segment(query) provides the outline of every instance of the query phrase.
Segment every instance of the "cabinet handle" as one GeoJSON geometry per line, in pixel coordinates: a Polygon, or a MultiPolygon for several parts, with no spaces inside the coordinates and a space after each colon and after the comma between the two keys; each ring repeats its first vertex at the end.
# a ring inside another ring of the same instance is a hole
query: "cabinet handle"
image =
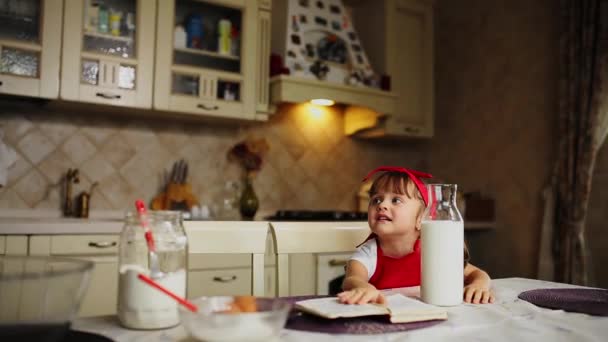
{"type": "Polygon", "coordinates": [[[347,262],[347,260],[345,259],[332,259],[328,261],[329,266],[333,267],[342,266],[346,266],[347,262]]]}
{"type": "Polygon", "coordinates": [[[204,104],[198,104],[197,107],[205,110],[216,110],[220,108],[216,105],[212,106],[208,106],[204,104]]]}
{"type": "Polygon", "coordinates": [[[415,127],[405,127],[405,129],[404,130],[409,133],[419,133],[420,129],[415,127]]]}
{"type": "Polygon", "coordinates": [[[234,276],[229,276],[221,277],[219,276],[213,277],[213,281],[225,283],[231,282],[236,280],[237,278],[237,276],[233,275],[234,276]]]}
{"type": "Polygon", "coordinates": [[[2,80],[1,82],[0,80],[0,86],[4,85],[3,84],[2,80]]]}
{"type": "Polygon", "coordinates": [[[97,94],[96,92],[96,96],[101,97],[107,99],[120,99],[121,97],[121,95],[111,94],[98,92],[97,94]]]}
{"type": "Polygon", "coordinates": [[[117,245],[117,242],[103,241],[105,242],[89,242],[89,244],[87,244],[91,247],[100,248],[108,248],[113,247],[117,245]]]}

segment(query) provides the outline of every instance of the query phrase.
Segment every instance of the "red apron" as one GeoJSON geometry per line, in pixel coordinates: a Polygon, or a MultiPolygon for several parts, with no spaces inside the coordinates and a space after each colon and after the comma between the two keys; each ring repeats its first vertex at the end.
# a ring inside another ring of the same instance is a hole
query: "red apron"
{"type": "Polygon", "coordinates": [[[378,289],[384,289],[404,287],[415,286],[419,286],[421,281],[421,266],[420,243],[420,238],[415,242],[413,252],[400,258],[394,258],[384,255],[377,239],[376,241],[377,247],[377,255],[376,268],[374,273],[368,282],[373,285],[378,289]]]}

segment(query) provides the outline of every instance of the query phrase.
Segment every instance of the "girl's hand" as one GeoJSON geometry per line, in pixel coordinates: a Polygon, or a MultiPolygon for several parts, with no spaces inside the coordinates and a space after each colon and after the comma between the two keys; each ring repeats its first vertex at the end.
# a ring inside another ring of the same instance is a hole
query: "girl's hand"
{"type": "Polygon", "coordinates": [[[464,287],[464,300],[466,303],[481,304],[486,304],[494,302],[494,295],[490,289],[486,287],[473,283],[464,287]]]}
{"type": "Polygon", "coordinates": [[[337,295],[338,299],[341,303],[350,304],[361,304],[372,303],[385,304],[386,302],[385,296],[378,290],[372,286],[361,288],[355,288],[351,290],[342,292],[337,295]]]}

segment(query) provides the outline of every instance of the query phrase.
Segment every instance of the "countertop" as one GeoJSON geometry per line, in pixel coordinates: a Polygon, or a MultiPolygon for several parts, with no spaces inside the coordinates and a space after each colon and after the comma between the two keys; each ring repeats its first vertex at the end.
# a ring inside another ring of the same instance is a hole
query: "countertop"
{"type": "Polygon", "coordinates": [[[11,235],[58,234],[119,234],[123,226],[123,219],[97,218],[90,219],[68,218],[54,218],[50,217],[42,218],[37,217],[28,218],[0,217],[0,234],[11,235]]]}
{"type": "MultiPolygon", "coordinates": [[[[122,230],[124,221],[125,211],[92,211],[89,218],[71,218],[61,217],[61,213],[57,211],[45,210],[14,210],[0,209],[0,235],[31,235],[76,234],[118,234],[122,230]]],[[[260,222],[264,216],[269,213],[260,212],[260,222]]]]}

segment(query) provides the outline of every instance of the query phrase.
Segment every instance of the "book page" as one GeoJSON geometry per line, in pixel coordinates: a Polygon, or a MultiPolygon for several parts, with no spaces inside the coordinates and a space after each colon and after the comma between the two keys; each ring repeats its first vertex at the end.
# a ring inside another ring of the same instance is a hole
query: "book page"
{"type": "Polygon", "coordinates": [[[400,294],[395,294],[387,296],[388,308],[391,314],[391,322],[403,322],[418,321],[434,319],[447,319],[447,313],[446,309],[428,304],[413,298],[409,298],[400,294]]]}
{"type": "Polygon", "coordinates": [[[386,296],[387,301],[387,305],[390,311],[394,313],[405,312],[415,313],[417,312],[442,311],[446,311],[443,308],[428,304],[416,299],[407,297],[401,294],[394,294],[386,296]]]}
{"type": "Polygon", "coordinates": [[[354,317],[376,315],[388,315],[389,313],[386,307],[375,304],[364,304],[360,305],[354,304],[341,304],[336,297],[329,297],[327,298],[312,299],[296,302],[295,305],[300,310],[328,318],[349,317],[354,317]]]}

